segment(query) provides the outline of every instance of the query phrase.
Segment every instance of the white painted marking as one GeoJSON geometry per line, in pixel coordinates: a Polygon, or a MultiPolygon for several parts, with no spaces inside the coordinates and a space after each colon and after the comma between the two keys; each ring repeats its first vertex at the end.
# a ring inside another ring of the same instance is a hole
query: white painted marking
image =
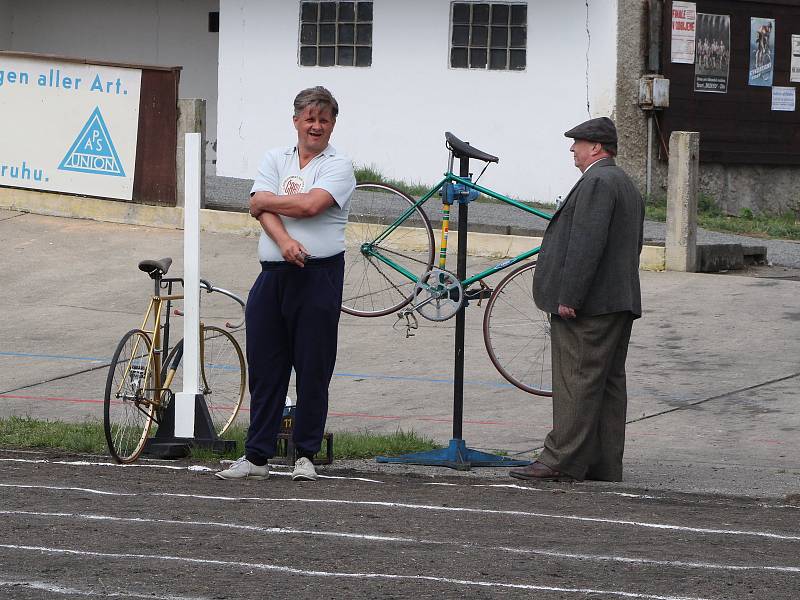
{"type": "Polygon", "coordinates": [[[419,575],[404,575],[369,572],[341,572],[308,570],[266,563],[254,563],[239,561],[229,561],[193,558],[167,555],[156,555],[125,553],[108,553],[60,548],[6,544],[0,544],[0,548],[15,550],[107,558],[164,561],[225,567],[244,568],[315,577],[359,579],[380,579],[406,581],[422,581],[472,587],[494,588],[557,592],[579,594],[599,594],[647,600],[710,600],[706,598],[657,595],[629,592],[618,590],[606,590],[590,588],[574,588],[513,583],[494,581],[468,580],[419,575]]]}
{"type": "MultiPolygon", "coordinates": [[[[12,516],[17,515],[47,517],[65,517],[97,521],[112,521],[149,524],[156,523],[185,526],[214,527],[250,531],[258,533],[304,535],[358,539],[369,541],[404,542],[417,543],[420,541],[411,538],[364,534],[358,534],[317,530],[306,530],[290,528],[272,527],[265,527],[209,521],[195,521],[126,517],[80,513],[66,513],[27,511],[8,511],[0,510],[0,516],[5,515],[12,516]]],[[[440,542],[427,542],[433,544],[437,544],[440,542]]]]}
{"type": "Polygon", "coordinates": [[[121,496],[136,496],[136,493],[112,492],[86,488],[36,485],[14,484],[6,484],[0,483],[0,487],[30,489],[40,489],[64,491],[78,491],[100,495],[121,496]]]}
{"type": "Polygon", "coordinates": [[[365,501],[307,498],[275,498],[197,495],[170,493],[152,493],[157,496],[186,497],[201,499],[232,501],[294,502],[343,504],[436,511],[502,515],[521,517],[529,517],[601,523],[706,534],[713,534],[751,536],[794,541],[800,541],[800,535],[783,534],[750,530],[735,530],[704,528],[614,519],[522,511],[486,509],[427,505],[374,501],[365,501]]]}
{"type": "MultiPolygon", "coordinates": [[[[458,484],[446,482],[429,482],[422,484],[427,486],[468,487],[508,488],[532,492],[545,492],[552,493],[552,489],[539,488],[510,483],[506,484],[458,484]]],[[[663,497],[639,494],[598,490],[587,491],[573,490],[569,490],[569,494],[592,494],[615,495],[624,497],[644,499],[662,499],[663,497]]]]}
{"type": "MultiPolygon", "coordinates": [[[[454,507],[388,502],[287,497],[281,498],[228,496],[196,494],[183,494],[163,492],[153,492],[144,495],[198,499],[203,500],[281,502],[289,503],[300,502],[326,504],[355,505],[420,510],[515,516],[602,523],[618,525],[694,533],[761,537],[791,541],[800,541],[800,536],[796,535],[748,530],[736,530],[690,527],[685,526],[614,519],[522,511],[483,509],[464,507],[454,507]]],[[[46,489],[71,491],[76,490],[106,495],[133,496],[137,494],[52,486],[41,486],[14,484],[0,484],[0,487],[46,489]]]]}
{"type": "MultiPolygon", "coordinates": [[[[208,467],[199,465],[181,466],[158,464],[140,464],[136,463],[124,464],[120,464],[112,462],[70,461],[55,461],[44,459],[0,458],[0,461],[14,462],[34,464],[52,464],[72,466],[94,466],[128,468],[146,468],[165,469],[178,471],[203,472],[207,472],[212,473],[217,470],[208,467]]],[[[353,477],[335,476],[320,474],[317,476],[322,479],[334,479],[360,481],[371,483],[385,483],[383,481],[360,477],[353,477]]],[[[291,472],[273,471],[274,465],[270,465],[270,470],[271,474],[281,476],[290,476],[291,472]]]]}
{"type": "Polygon", "coordinates": [[[196,521],[142,518],[80,513],[43,512],[33,511],[8,511],[0,510],[0,516],[16,516],[59,517],[99,521],[108,521],[149,524],[154,523],[183,526],[208,527],[249,531],[255,533],[320,536],[371,541],[428,545],[455,546],[463,549],[497,553],[504,552],[535,555],[576,560],[588,560],[600,562],[617,562],[629,564],[736,571],[769,571],[793,573],[800,573],[800,567],[793,566],[747,565],[733,565],[717,563],[660,560],[609,555],[601,555],[561,552],[543,549],[494,546],[419,538],[338,532],[322,530],[307,530],[278,527],[266,527],[209,521],[196,521]]]}
{"type": "Polygon", "coordinates": [[[111,462],[69,461],[57,461],[42,459],[37,460],[16,458],[0,458],[0,461],[36,464],[51,464],[73,466],[96,466],[122,468],[146,468],[163,469],[181,471],[195,471],[214,472],[215,470],[208,467],[196,465],[188,466],[180,466],[160,464],[140,464],[136,463],[122,464],[111,462]]]}
{"type": "Polygon", "coordinates": [[[106,588],[101,591],[84,590],[57,585],[39,581],[24,581],[18,580],[14,581],[0,580],[0,587],[15,587],[43,591],[56,594],[76,596],[90,596],[132,598],[142,598],[152,600],[211,600],[204,597],[197,597],[177,596],[173,595],[167,596],[155,595],[150,593],[121,590],[111,591],[106,588]]]}

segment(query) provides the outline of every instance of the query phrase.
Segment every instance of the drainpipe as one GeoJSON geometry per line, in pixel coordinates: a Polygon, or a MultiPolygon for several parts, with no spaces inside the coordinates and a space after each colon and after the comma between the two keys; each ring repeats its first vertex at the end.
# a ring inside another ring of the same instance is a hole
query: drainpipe
{"type": "MultiPolygon", "coordinates": [[[[648,31],[648,53],[647,70],[649,74],[656,74],[660,72],[661,47],[661,35],[663,8],[663,0],[648,0],[648,22],[649,26],[648,31]]],[[[653,128],[654,110],[651,108],[648,112],[647,147],[646,178],[646,194],[648,198],[651,196],[652,188],[652,158],[653,128]]]]}

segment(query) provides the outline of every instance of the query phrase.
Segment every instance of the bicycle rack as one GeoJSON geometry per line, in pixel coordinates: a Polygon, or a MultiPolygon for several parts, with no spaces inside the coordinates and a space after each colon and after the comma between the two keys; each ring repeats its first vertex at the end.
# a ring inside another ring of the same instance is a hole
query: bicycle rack
{"type": "Polygon", "coordinates": [[[143,453],[148,456],[167,459],[184,457],[188,455],[191,447],[207,448],[220,453],[236,450],[236,440],[223,440],[218,437],[206,404],[202,394],[195,394],[195,409],[194,438],[183,438],[175,437],[175,401],[170,403],[155,435],[146,442],[143,453]]]}
{"type": "MultiPolygon", "coordinates": [[[[469,470],[473,467],[490,466],[511,467],[528,465],[532,461],[509,458],[468,448],[462,437],[463,409],[464,348],[465,336],[465,311],[467,302],[456,312],[455,343],[454,398],[453,436],[447,448],[408,454],[397,457],[375,457],[378,463],[394,463],[449,467],[456,470],[469,470]]],[[[458,225],[458,245],[457,278],[462,281],[466,278],[466,270],[468,206],[466,202],[459,202],[458,225]]],[[[469,177],[469,156],[459,156],[459,177],[469,177]]]]}

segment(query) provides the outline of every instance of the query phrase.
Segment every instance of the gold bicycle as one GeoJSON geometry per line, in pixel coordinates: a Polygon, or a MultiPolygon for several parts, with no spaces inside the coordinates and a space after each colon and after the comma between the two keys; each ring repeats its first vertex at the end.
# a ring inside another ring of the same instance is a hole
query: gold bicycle
{"type": "MultiPolygon", "coordinates": [[[[121,339],[112,358],[105,389],[104,402],[104,431],[110,454],[118,463],[131,463],[140,456],[151,434],[155,433],[174,398],[173,388],[182,390],[183,339],[170,348],[169,341],[171,303],[183,300],[183,294],[172,293],[175,284],[183,285],[182,278],[164,278],[172,262],[171,257],[158,260],[143,260],[137,266],[154,280],[154,291],[140,328],[129,331],[121,339]]],[[[200,372],[199,391],[203,394],[216,434],[222,437],[234,420],[243,402],[246,380],[244,356],[239,344],[231,333],[222,328],[200,322],[200,372]]],[[[201,289],[226,296],[237,302],[244,312],[244,301],[231,292],[211,285],[208,281],[201,279],[201,289]]],[[[227,329],[236,330],[242,327],[243,321],[237,324],[225,323],[227,329]]]]}

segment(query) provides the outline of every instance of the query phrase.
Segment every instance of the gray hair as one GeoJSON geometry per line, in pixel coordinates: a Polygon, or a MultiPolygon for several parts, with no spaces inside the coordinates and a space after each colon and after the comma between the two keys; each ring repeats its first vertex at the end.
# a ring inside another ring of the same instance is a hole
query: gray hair
{"type": "Polygon", "coordinates": [[[294,101],[294,116],[297,117],[307,108],[311,106],[318,109],[329,108],[334,119],[336,119],[338,112],[338,103],[329,90],[322,86],[317,86],[305,89],[298,93],[294,101]]]}
{"type": "Polygon", "coordinates": [[[616,144],[604,144],[605,143],[601,144],[601,146],[604,151],[611,155],[611,157],[615,157],[618,153],[616,144]]]}

